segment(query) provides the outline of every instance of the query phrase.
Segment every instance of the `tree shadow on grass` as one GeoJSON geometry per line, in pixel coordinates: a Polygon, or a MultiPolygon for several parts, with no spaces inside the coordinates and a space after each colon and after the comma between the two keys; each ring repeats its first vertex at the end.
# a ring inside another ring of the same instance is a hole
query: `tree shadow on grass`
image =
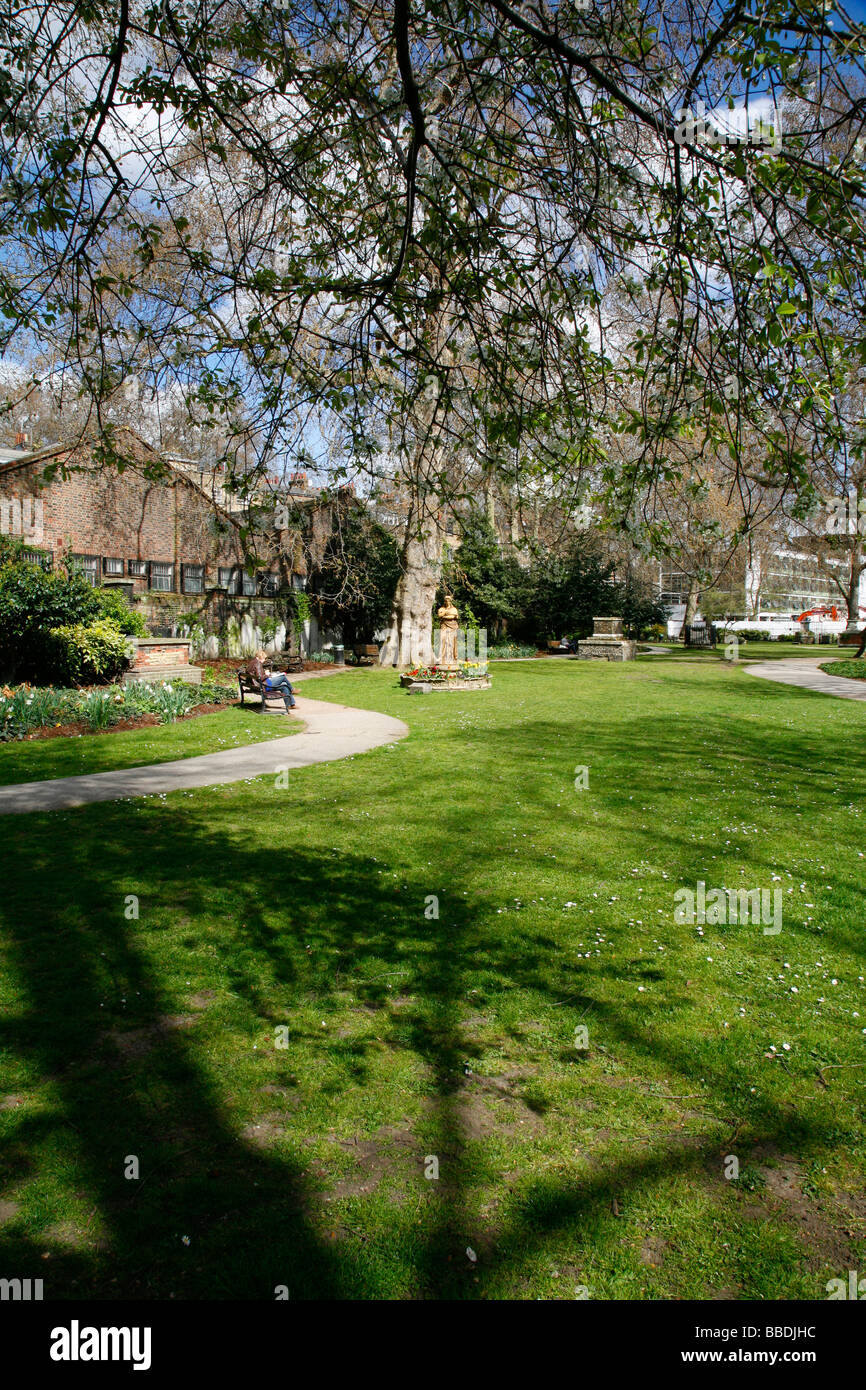
{"type": "MultiPolygon", "coordinates": [[[[184,951],[202,945],[202,924],[215,923],[205,942],[217,955],[216,974],[236,995],[250,1039],[271,1039],[274,1025],[292,1025],[292,1003],[311,998],[324,1007],[348,988],[370,1008],[383,1004],[387,988],[372,968],[397,973],[418,1003],[406,1014],[395,1044],[417,1058],[431,1102],[418,1152],[455,1156],[446,1182],[425,1188],[424,1219],[412,1252],[412,1286],[421,1297],[476,1297],[499,1266],[515,1270],[556,1229],[602,1221],[611,1194],[670,1175],[678,1160],[659,1152],[609,1164],[604,1176],[535,1182],[493,1238],[485,1266],[473,1273],[456,1265],[466,1244],[472,1183],[460,1166],[470,1144],[461,1103],[465,1059],[472,1054],[463,1026],[468,982],[485,975],[508,988],[533,990],[550,1000],[574,990],[574,970],[545,931],[500,935],[476,900],[478,856],[485,851],[475,808],[456,799],[445,818],[426,828],[424,842],[432,863],[446,854],[451,888],[447,920],[425,923],[420,908],[432,884],[403,878],[396,895],[371,856],[315,853],[292,845],[290,825],[257,820],[255,837],[248,830],[249,802],[230,793],[210,806],[149,803],[144,817],[117,806],[9,822],[7,852],[19,843],[16,874],[7,874],[0,914],[8,938],[7,966],[20,984],[25,1012],[0,1024],[3,1049],[37,1072],[43,1104],[6,1113],[5,1194],[34,1178],[44,1219],[27,1235],[12,1224],[3,1248],[4,1275],[45,1278],[47,1297],[271,1298],[280,1283],[296,1298],[372,1298],[392,1293],[381,1249],[346,1244],[339,1218],[328,1219],[314,1175],[302,1157],[270,1154],[247,1138],[232,1108],[234,1077],[220,1074],[219,1039],[177,1013],[181,975],[202,972],[184,951]],[[55,1233],[51,1219],[71,1186],[106,1248],[55,1233]],[[139,895],[143,919],[133,927],[122,918],[124,894],[139,895]],[[123,1178],[124,1160],[133,1153],[143,1160],[139,1183],[123,1178]],[[191,920],[189,943],[169,935],[185,915],[191,920]],[[164,931],[165,969],[153,966],[164,931]],[[70,846],[75,850],[74,874],[64,872],[70,846]]],[[[673,1046],[604,1002],[590,977],[578,991],[617,1040],[665,1065],[690,1090],[698,1066],[726,1115],[740,1100],[733,1076],[673,1046]]],[[[308,1037],[307,1046],[343,1068],[347,1085],[367,1082],[364,1045],[308,1037]]],[[[792,1137],[791,1113],[768,1096],[755,1116],[763,1136],[787,1145],[792,1137]]],[[[629,759],[664,748],[664,720],[634,721],[629,759]]],[[[545,747],[552,727],[541,721],[518,729],[522,756],[545,747]]],[[[664,842],[691,873],[700,850],[668,827],[664,842]]],[[[594,729],[599,755],[623,756],[613,730],[594,729]]],[[[797,1143],[823,1140],[820,1128],[801,1126],[797,1143]]],[[[743,734],[737,745],[758,757],[758,745],[743,734]]],[[[292,1047],[285,1054],[285,1084],[291,1085],[292,1047]]],[[[30,1090],[20,1062],[14,1084],[30,1090]]],[[[507,733],[485,733],[494,750],[507,733]]],[[[681,1166],[693,1167],[696,1154],[683,1152],[681,1166]]]]}
{"type": "MultiPolygon", "coordinates": [[[[231,920],[212,937],[220,958],[218,970],[240,1002],[251,1045],[273,1046],[275,1024],[289,1025],[290,1047],[278,1056],[289,1088],[292,1080],[292,1002],[311,995],[323,1010],[353,972],[360,972],[359,998],[373,1007],[382,997],[375,978],[362,982],[367,964],[407,967],[393,893],[380,884],[375,863],[362,856],[322,857],[295,849],[276,858],[274,847],[239,838],[215,815],[205,821],[152,806],[164,829],[157,854],[143,844],[139,826],[117,807],[27,821],[18,873],[9,877],[0,910],[7,944],[6,967],[21,989],[23,1012],[0,1022],[0,1043],[21,1091],[36,1091],[36,1102],[7,1111],[3,1187],[7,1199],[32,1179],[44,1217],[30,1236],[9,1222],[3,1238],[3,1269],[12,1277],[46,1279],[46,1297],[273,1298],[275,1285],[285,1284],[293,1298],[377,1297],[376,1271],[341,1257],[339,1220],[322,1212],[318,1185],[303,1162],[274,1156],[246,1139],[230,1106],[233,1077],[220,1075],[219,1036],[200,1039],[194,1015],[177,1015],[177,973],[199,973],[199,963],[176,961],[162,978],[153,965],[154,943],[179,951],[167,925],[172,917],[231,920]],[[72,1231],[53,1220],[71,1186],[89,1217],[72,1231]],[[66,846],[55,837],[60,823],[75,840],[76,871],[64,885],[66,846]],[[141,921],[129,924],[122,915],[125,894],[135,892],[141,904],[141,921]],[[133,1154],[141,1161],[141,1179],[126,1180],[123,1168],[133,1154]]],[[[461,949],[474,929],[468,909],[443,932],[435,922],[408,962],[413,988],[424,994],[424,1015],[407,1020],[409,1045],[427,1068],[427,1087],[435,1101],[425,1140],[435,1153],[457,1151],[463,1143],[447,1100],[459,1083],[463,1052],[454,1001],[460,996],[461,949]]],[[[460,1224],[460,1186],[453,1187],[427,1232],[436,1249],[450,1248],[460,1224]]],[[[347,1080],[364,1081],[363,1051],[310,1036],[307,1044],[343,1061],[347,1080]]],[[[429,885],[412,885],[413,901],[422,904],[429,885]]]]}

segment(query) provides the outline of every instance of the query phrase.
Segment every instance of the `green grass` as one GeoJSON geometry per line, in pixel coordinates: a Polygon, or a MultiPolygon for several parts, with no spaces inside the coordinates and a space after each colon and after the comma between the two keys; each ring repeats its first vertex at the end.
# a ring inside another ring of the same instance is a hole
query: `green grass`
{"type": "Polygon", "coordinates": [[[866,1038],[863,931],[865,714],[859,705],[761,681],[717,661],[660,661],[621,666],[555,661],[496,666],[489,692],[410,697],[383,671],[319,680],[314,697],[395,713],[411,725],[409,739],[349,760],[226,787],[3,821],[0,1141],[4,1155],[3,1274],[45,1278],[45,1297],[271,1299],[280,1284],[295,1298],[567,1298],[583,1285],[594,1299],[824,1298],[826,1281],[864,1267],[866,1038]],[[703,880],[711,886],[781,888],[785,913],[779,937],[745,925],[692,927],[674,922],[674,890],[703,880]],[[575,788],[575,768],[586,766],[589,788],[575,788]],[[123,1177],[133,1154],[141,1177],[123,1177]]]}
{"type": "MultiPolygon", "coordinates": [[[[825,655],[830,659],[837,648],[833,646],[803,644],[779,641],[760,641],[739,642],[738,660],[742,663],[786,659],[800,659],[825,655]]],[[[659,653],[639,653],[638,661],[667,661],[672,658],[682,661],[699,661],[711,663],[725,660],[726,644],[720,640],[715,649],[686,648],[681,644],[652,643],[655,645],[667,645],[667,651],[664,655],[659,653]]]]}
{"type": "Polygon", "coordinates": [[[857,659],[841,660],[823,664],[819,668],[827,674],[843,677],[862,680],[866,679],[866,660],[857,659]]]}
{"type": "Polygon", "coordinates": [[[158,763],[220,751],[295,733],[302,727],[297,718],[262,716],[255,710],[238,706],[170,724],[103,734],[86,734],[78,737],[24,740],[0,744],[0,785],[50,779],[158,763]]]}

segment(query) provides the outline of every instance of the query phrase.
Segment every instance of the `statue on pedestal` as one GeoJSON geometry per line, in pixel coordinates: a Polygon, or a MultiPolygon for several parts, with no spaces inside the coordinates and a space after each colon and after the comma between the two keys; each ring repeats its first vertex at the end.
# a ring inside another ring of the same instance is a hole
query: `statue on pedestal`
{"type": "Polygon", "coordinates": [[[457,670],[459,665],[457,658],[457,637],[459,616],[451,595],[446,593],[444,605],[438,609],[440,644],[437,665],[440,669],[449,670],[457,670]]]}

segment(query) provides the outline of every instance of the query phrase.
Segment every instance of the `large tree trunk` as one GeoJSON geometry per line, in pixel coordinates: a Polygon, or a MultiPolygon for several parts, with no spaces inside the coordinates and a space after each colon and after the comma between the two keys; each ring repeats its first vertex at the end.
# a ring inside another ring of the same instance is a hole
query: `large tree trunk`
{"type": "Polygon", "coordinates": [[[698,610],[700,597],[700,587],[696,578],[691,578],[685,605],[685,612],[683,622],[683,628],[694,623],[695,617],[698,610]]]}
{"type": "Polygon", "coordinates": [[[441,573],[442,547],[438,526],[430,521],[422,538],[410,535],[404,544],[402,556],[402,572],[395,594],[388,634],[380,651],[379,664],[383,666],[409,667],[432,664],[434,657],[432,639],[432,610],[441,573]]]}
{"type": "Polygon", "coordinates": [[[860,581],[863,568],[859,555],[859,547],[856,543],[852,551],[847,582],[843,595],[847,613],[848,626],[858,625],[860,620],[859,607],[859,601],[860,581]]]}

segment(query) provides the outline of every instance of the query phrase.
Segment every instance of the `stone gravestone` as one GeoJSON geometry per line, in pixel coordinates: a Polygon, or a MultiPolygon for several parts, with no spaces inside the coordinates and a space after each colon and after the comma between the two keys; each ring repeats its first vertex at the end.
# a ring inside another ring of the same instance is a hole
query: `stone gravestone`
{"type": "Polygon", "coordinates": [[[636,642],[625,639],[623,632],[622,619],[618,617],[595,617],[593,635],[578,642],[578,659],[600,659],[610,661],[623,661],[635,659],[636,642]]]}

